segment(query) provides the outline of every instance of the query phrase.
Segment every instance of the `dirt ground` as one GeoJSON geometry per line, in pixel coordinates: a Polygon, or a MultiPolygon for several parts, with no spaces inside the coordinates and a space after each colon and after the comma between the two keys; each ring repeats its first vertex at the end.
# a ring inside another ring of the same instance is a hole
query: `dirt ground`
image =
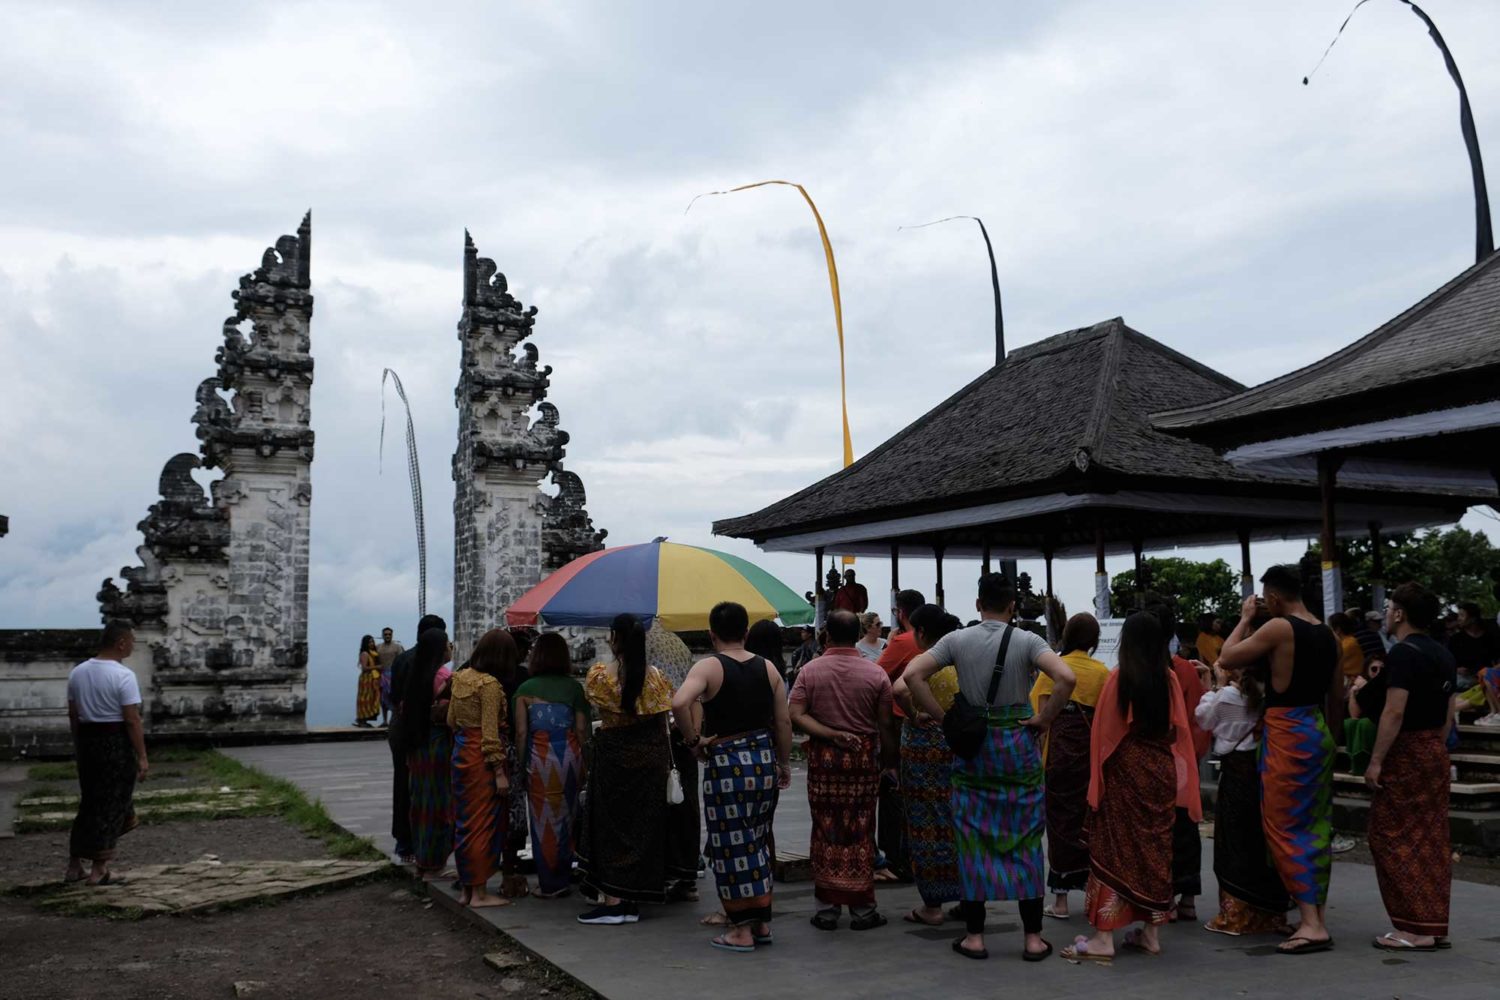
{"type": "MultiPolygon", "coordinates": [[[[275,817],[251,817],[203,821],[188,821],[159,825],[142,825],[120,839],[114,866],[126,874],[132,865],[181,863],[195,860],[206,854],[216,854],[221,861],[260,860],[307,860],[325,857],[325,846],[319,839],[305,835],[275,817]]],[[[43,879],[61,878],[68,858],[68,835],[65,831],[25,834],[0,842],[0,887],[43,879]]]]}
{"type": "MultiPolygon", "coordinates": [[[[40,909],[34,897],[3,892],[19,883],[61,879],[69,852],[67,831],[44,831],[0,839],[0,996],[8,1000],[96,997],[126,998],[311,997],[321,1000],[363,1000],[391,996],[407,1000],[523,996],[576,1000],[596,996],[544,963],[531,960],[506,940],[429,901],[421,885],[394,870],[390,877],[321,893],[197,915],[147,917],[137,920],[61,914],[40,909]],[[514,964],[499,972],[484,963],[485,953],[505,952],[514,964]],[[263,984],[239,992],[235,983],[263,984]]],[[[225,862],[271,860],[300,861],[331,856],[330,841],[306,834],[279,815],[145,822],[120,840],[113,870],[128,878],[133,866],[190,862],[211,854],[225,862]]],[[[165,761],[148,787],[197,787],[209,778],[202,760],[186,753],[165,761]]],[[[32,792],[76,795],[76,785],[57,774],[33,775],[32,792]]]]}
{"type": "MultiPolygon", "coordinates": [[[[544,996],[573,1000],[594,996],[538,962],[500,973],[483,963],[484,953],[505,949],[500,939],[413,894],[405,880],[382,880],[334,892],[203,916],[149,918],[135,922],[56,916],[37,912],[21,897],[0,897],[0,937],[5,981],[0,993],[15,1000],[94,997],[200,1000],[236,996],[235,982],[258,981],[265,984],[254,997],[359,1000],[390,996],[411,1000],[454,1000],[472,997],[544,996]]],[[[7,853],[12,842],[0,842],[0,852],[7,853]]]]}

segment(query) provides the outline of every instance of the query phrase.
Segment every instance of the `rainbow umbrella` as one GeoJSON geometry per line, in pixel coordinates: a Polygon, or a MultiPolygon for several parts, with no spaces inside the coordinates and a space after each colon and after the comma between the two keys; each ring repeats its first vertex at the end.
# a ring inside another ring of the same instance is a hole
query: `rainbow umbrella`
{"type": "Polygon", "coordinates": [[[669,631],[706,630],[711,607],[722,601],[734,601],[746,606],[752,621],[778,617],[786,626],[812,622],[814,611],[804,598],[752,563],[727,553],[657,539],[649,543],[611,548],[586,555],[556,571],[511,605],[506,614],[507,624],[513,627],[540,625],[608,627],[616,615],[626,612],[636,615],[648,626],[654,621],[669,631]]]}

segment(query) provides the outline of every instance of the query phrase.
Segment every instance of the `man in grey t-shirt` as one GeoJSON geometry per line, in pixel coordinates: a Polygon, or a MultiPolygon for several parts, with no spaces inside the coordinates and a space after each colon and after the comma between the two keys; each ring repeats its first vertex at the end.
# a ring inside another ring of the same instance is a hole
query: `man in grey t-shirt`
{"type": "Polygon", "coordinates": [[[954,950],[970,958],[987,958],[983,937],[986,900],[1016,899],[1025,934],[1025,956],[1033,962],[1049,956],[1053,947],[1041,937],[1045,870],[1041,840],[1045,826],[1042,764],[1034,735],[1044,730],[1067,704],[1076,681],[1073,672],[1040,636],[1012,625],[1016,609],[1016,591],[1001,574],[987,574],[979,580],[979,623],[943,637],[928,651],[915,656],[903,675],[917,708],[937,718],[943,714],[929,687],[928,678],[947,665],[955,666],[962,695],[973,706],[984,707],[1004,636],[1010,635],[996,697],[987,704],[991,714],[985,744],[972,760],[954,756],[952,778],[956,857],[964,898],[960,905],[967,934],[953,943],[954,950]],[[1028,699],[1034,668],[1052,679],[1055,689],[1040,713],[1032,717],[1028,699]]]}

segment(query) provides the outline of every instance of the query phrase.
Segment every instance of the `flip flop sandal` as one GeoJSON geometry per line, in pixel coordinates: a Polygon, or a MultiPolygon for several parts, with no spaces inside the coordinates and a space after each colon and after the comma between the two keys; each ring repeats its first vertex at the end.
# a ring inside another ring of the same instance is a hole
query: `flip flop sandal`
{"type": "Polygon", "coordinates": [[[1419,946],[1390,932],[1373,939],[1372,944],[1377,950],[1392,951],[1435,952],[1440,950],[1438,945],[1419,946]]]}
{"type": "Polygon", "coordinates": [[[1122,940],[1122,946],[1128,949],[1153,957],[1160,957],[1161,951],[1151,949],[1145,945],[1143,933],[1138,928],[1127,933],[1122,940]]]}
{"type": "Polygon", "coordinates": [[[1079,935],[1071,947],[1067,947],[1062,950],[1061,955],[1064,959],[1075,963],[1088,962],[1094,962],[1106,964],[1112,963],[1114,955],[1097,955],[1088,952],[1088,938],[1079,935]]]}
{"type": "Polygon", "coordinates": [[[758,946],[769,946],[774,944],[774,934],[769,932],[763,935],[752,934],[754,944],[758,946]]]}
{"type": "Polygon", "coordinates": [[[718,949],[738,953],[753,953],[755,949],[753,944],[749,945],[739,945],[728,942],[723,935],[713,938],[710,942],[711,946],[718,949]]]}
{"type": "Polygon", "coordinates": [[[957,953],[967,958],[977,960],[986,960],[989,956],[987,949],[971,950],[964,947],[961,938],[954,940],[952,946],[953,950],[957,953]]]}
{"type": "Polygon", "coordinates": [[[882,883],[892,883],[900,881],[899,877],[893,872],[889,868],[877,870],[873,876],[874,881],[882,883]]]}
{"type": "Polygon", "coordinates": [[[957,921],[964,919],[960,905],[955,904],[945,911],[946,919],[957,921]]]}
{"type": "Polygon", "coordinates": [[[917,909],[914,908],[901,918],[906,922],[933,927],[939,926],[944,922],[941,918],[935,922],[924,919],[919,916],[917,909]]]}
{"type": "Polygon", "coordinates": [[[837,911],[817,911],[810,920],[811,925],[821,930],[832,931],[838,929],[839,916],[837,911]]]}
{"type": "Polygon", "coordinates": [[[1071,919],[1071,913],[1057,913],[1051,905],[1044,907],[1043,912],[1045,917],[1061,920],[1067,920],[1071,919]]]}
{"type": "Polygon", "coordinates": [[[98,887],[127,884],[127,879],[123,877],[117,876],[112,873],[107,873],[95,883],[88,883],[94,887],[98,887]]]}
{"type": "Polygon", "coordinates": [[[72,877],[65,875],[63,882],[66,884],[72,884],[85,881],[88,876],[84,873],[80,873],[77,877],[72,877]]]}
{"type": "Polygon", "coordinates": [[[1334,946],[1334,942],[1332,938],[1321,941],[1316,941],[1305,938],[1300,938],[1295,935],[1282,944],[1291,944],[1292,947],[1277,946],[1277,953],[1284,955],[1299,955],[1325,952],[1332,950],[1334,946]]]}
{"type": "Polygon", "coordinates": [[[699,920],[700,925],[710,927],[723,927],[728,926],[728,922],[727,915],[721,911],[706,915],[699,920]]]}
{"type": "Polygon", "coordinates": [[[850,925],[851,930],[858,931],[863,931],[877,928],[887,925],[887,918],[876,910],[863,916],[852,917],[850,925]]]}
{"type": "Polygon", "coordinates": [[[1436,939],[1435,947],[1439,950],[1451,950],[1453,946],[1451,940],[1444,938],[1436,939]]]}
{"type": "Polygon", "coordinates": [[[1243,936],[1242,932],[1227,929],[1213,926],[1213,921],[1211,920],[1203,925],[1203,929],[1209,932],[1234,937],[1243,936]]]}
{"type": "Polygon", "coordinates": [[[1050,957],[1053,953],[1053,947],[1050,942],[1043,941],[1047,948],[1043,951],[1039,952],[1031,952],[1023,948],[1022,957],[1024,961],[1033,963],[1043,961],[1050,957]]]}

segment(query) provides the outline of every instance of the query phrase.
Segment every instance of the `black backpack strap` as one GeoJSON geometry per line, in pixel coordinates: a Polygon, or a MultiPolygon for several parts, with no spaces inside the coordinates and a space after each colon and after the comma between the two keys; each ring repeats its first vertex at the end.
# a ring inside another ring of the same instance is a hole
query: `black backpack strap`
{"type": "Polygon", "coordinates": [[[1007,623],[1002,639],[993,672],[990,681],[984,706],[986,710],[992,707],[998,691],[1004,672],[1006,657],[1014,629],[1012,624],[1007,623]]]}

